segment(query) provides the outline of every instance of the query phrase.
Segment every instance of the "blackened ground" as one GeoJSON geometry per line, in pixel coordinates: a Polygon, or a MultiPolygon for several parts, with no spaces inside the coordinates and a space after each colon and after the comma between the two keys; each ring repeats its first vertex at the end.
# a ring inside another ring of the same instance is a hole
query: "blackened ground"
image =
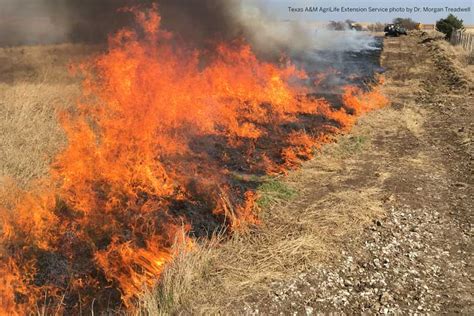
{"type": "Polygon", "coordinates": [[[367,89],[372,85],[376,79],[376,75],[384,72],[385,70],[380,64],[380,58],[383,47],[383,37],[374,37],[371,46],[361,50],[353,51],[321,50],[316,50],[311,52],[302,59],[295,57],[296,64],[302,65],[309,75],[309,84],[313,86],[314,95],[325,98],[332,104],[341,104],[342,87],[349,85],[353,85],[363,89],[367,89]]]}

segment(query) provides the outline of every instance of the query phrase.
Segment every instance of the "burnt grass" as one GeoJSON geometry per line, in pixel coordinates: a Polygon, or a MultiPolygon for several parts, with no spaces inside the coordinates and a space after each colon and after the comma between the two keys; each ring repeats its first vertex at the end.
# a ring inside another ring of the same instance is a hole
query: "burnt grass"
{"type": "MultiPolygon", "coordinates": [[[[204,176],[218,172],[216,170],[226,170],[220,176],[221,185],[228,187],[231,193],[228,197],[234,205],[242,205],[245,191],[256,191],[259,186],[266,181],[265,162],[264,157],[277,166],[282,166],[285,162],[281,151],[292,146],[287,136],[293,132],[303,132],[310,135],[331,134],[339,127],[336,122],[329,120],[319,115],[300,114],[296,121],[287,122],[279,126],[269,124],[257,126],[265,131],[264,135],[255,140],[244,138],[235,140],[236,146],[229,146],[227,137],[211,135],[192,140],[190,147],[195,156],[195,160],[190,164],[199,166],[198,172],[204,176]]],[[[191,224],[191,236],[199,238],[208,237],[216,231],[221,230],[229,224],[225,216],[212,214],[212,210],[216,207],[216,203],[209,203],[214,200],[207,190],[202,190],[199,181],[191,180],[186,186],[185,190],[192,199],[183,201],[171,201],[170,213],[175,217],[184,218],[186,222],[191,224]]],[[[297,158],[303,161],[312,157],[301,155],[297,158]]]]}

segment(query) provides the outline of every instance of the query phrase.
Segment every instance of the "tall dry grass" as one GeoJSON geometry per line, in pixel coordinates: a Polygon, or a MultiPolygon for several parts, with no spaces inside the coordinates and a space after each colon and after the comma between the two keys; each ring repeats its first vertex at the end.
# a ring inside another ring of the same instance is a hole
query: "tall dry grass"
{"type": "Polygon", "coordinates": [[[474,52],[470,52],[466,50],[460,45],[453,45],[446,41],[438,41],[436,44],[437,47],[442,50],[443,55],[447,56],[452,62],[454,67],[459,71],[467,76],[470,80],[474,79],[474,52]]]}
{"type": "Polygon", "coordinates": [[[40,178],[48,172],[48,167],[51,160],[60,148],[65,145],[66,140],[58,123],[57,112],[72,106],[80,93],[80,80],[71,76],[68,71],[68,65],[72,62],[78,62],[97,48],[78,45],[64,45],[0,48],[0,181],[5,182],[7,178],[12,179],[20,185],[25,187],[31,180],[40,178]]]}
{"type": "Polygon", "coordinates": [[[2,145],[0,149],[0,177],[12,177],[24,186],[32,180],[42,177],[48,171],[48,167],[54,154],[65,144],[65,139],[56,119],[56,111],[66,106],[63,102],[70,102],[69,98],[76,93],[77,87],[70,85],[39,83],[20,83],[12,86],[0,86],[0,141],[2,145]]]}

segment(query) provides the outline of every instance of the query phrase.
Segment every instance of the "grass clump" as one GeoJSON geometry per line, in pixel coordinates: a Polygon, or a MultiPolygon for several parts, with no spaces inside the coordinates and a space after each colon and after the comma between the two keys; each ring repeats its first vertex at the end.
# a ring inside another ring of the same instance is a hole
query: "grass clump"
{"type": "Polygon", "coordinates": [[[346,137],[342,138],[339,142],[338,152],[339,156],[343,157],[347,157],[352,155],[358,153],[362,152],[366,147],[368,143],[369,140],[367,136],[359,135],[358,136],[354,136],[346,137]]]}
{"type": "Polygon", "coordinates": [[[288,201],[296,196],[297,191],[289,186],[285,183],[277,179],[271,179],[264,182],[257,188],[257,192],[259,196],[257,203],[258,207],[265,208],[281,201],[288,201]]]}

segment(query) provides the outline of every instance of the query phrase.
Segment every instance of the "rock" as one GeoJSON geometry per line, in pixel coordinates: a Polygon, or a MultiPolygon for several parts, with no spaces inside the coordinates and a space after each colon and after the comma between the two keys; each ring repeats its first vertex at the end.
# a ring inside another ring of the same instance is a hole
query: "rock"
{"type": "Polygon", "coordinates": [[[374,304],[374,309],[378,311],[379,309],[380,311],[381,305],[381,304],[377,302],[374,304]]]}
{"type": "Polygon", "coordinates": [[[373,261],[374,266],[377,268],[381,268],[380,260],[377,258],[376,257],[373,261]]]}
{"type": "Polygon", "coordinates": [[[380,302],[382,305],[386,305],[391,302],[393,301],[393,297],[387,292],[383,292],[380,296],[380,302]]]}

